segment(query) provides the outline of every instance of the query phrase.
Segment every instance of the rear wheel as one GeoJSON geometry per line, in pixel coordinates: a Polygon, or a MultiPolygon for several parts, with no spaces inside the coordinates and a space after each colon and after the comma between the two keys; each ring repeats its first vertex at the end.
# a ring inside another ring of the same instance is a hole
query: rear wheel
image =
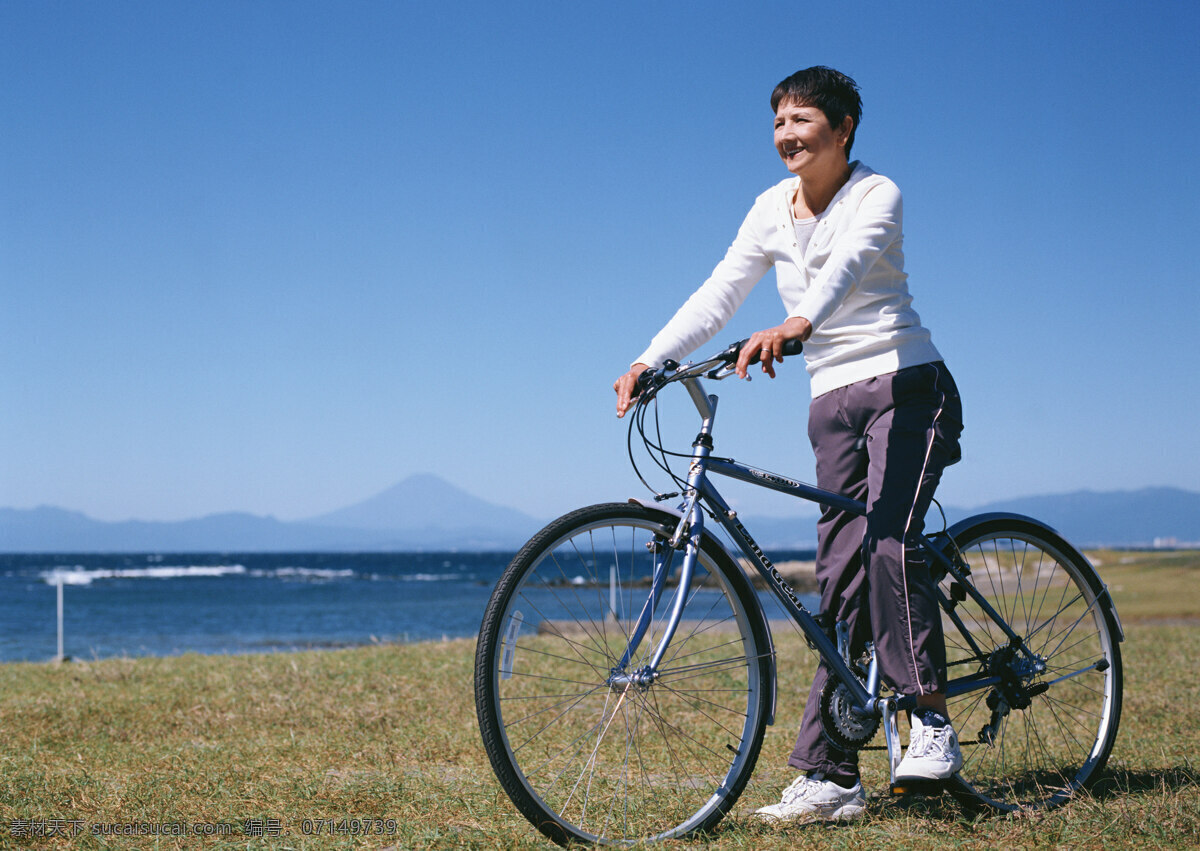
{"type": "Polygon", "coordinates": [[[553,841],[626,842],[674,837],[710,828],[732,807],[753,771],[769,709],[771,653],[761,609],[743,574],[715,542],[705,539],[679,628],[653,680],[636,678],[656,647],[679,587],[669,579],[650,627],[630,663],[621,667],[632,629],[648,597],[657,553],[671,556],[671,572],[681,565],[684,553],[666,547],[676,521],[671,515],[631,504],[608,504],[581,509],[552,522],[521,550],[502,576],[486,609],[477,650],[475,677],[477,712],[486,748],[499,780],[517,808],[553,841]]]}
{"type": "MultiPolygon", "coordinates": [[[[1055,806],[1096,779],[1110,755],[1118,729],[1122,693],[1121,632],[1111,598],[1086,558],[1048,528],[1021,518],[1005,517],[966,521],[953,533],[960,559],[969,566],[971,582],[1017,634],[1031,654],[1023,654],[969,596],[943,616],[950,680],[973,675],[1000,676],[1001,683],[949,699],[950,712],[963,749],[964,766],[950,787],[966,804],[1004,810],[1055,806]]],[[[963,596],[948,576],[940,584],[947,599],[963,596]]]]}

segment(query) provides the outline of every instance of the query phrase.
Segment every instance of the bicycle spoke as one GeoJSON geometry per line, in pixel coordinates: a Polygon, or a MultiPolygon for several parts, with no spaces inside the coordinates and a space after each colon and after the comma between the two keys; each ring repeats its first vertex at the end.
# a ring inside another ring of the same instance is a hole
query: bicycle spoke
{"type": "MultiPolygon", "coordinates": [[[[969,577],[995,611],[1022,640],[1018,650],[971,596],[953,607],[955,618],[946,617],[947,664],[995,678],[992,685],[950,700],[952,720],[964,734],[964,766],[959,775],[966,784],[963,794],[989,806],[1008,809],[1059,802],[1094,776],[1100,762],[1093,755],[1108,756],[1120,707],[1114,700],[1114,678],[1119,677],[1119,657],[1101,607],[1103,598],[1094,590],[1091,567],[1048,532],[1022,520],[1001,519],[980,521],[978,534],[964,532],[954,537],[961,559],[971,567],[969,577]],[[983,652],[974,654],[972,640],[983,652]]],[[[949,578],[943,580],[943,596],[949,600],[949,578]]]]}

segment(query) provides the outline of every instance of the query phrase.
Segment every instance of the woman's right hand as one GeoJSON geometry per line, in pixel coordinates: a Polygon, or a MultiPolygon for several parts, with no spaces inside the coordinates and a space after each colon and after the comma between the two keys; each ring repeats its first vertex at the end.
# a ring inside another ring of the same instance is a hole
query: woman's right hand
{"type": "Polygon", "coordinates": [[[741,378],[747,378],[751,358],[757,355],[763,371],[771,378],[775,378],[774,363],[783,363],[783,348],[785,343],[791,340],[807,341],[813,331],[812,325],[806,317],[789,317],[783,324],[756,332],[743,345],[735,365],[735,372],[741,378]]]}
{"type": "Polygon", "coordinates": [[[651,367],[642,363],[635,363],[630,370],[615,381],[612,387],[617,394],[617,418],[623,417],[633,403],[633,391],[639,375],[651,367]]]}

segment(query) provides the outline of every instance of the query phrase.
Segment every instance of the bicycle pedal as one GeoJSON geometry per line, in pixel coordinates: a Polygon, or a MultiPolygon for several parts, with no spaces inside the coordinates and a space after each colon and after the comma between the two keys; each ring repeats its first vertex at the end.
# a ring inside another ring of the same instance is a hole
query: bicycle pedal
{"type": "Polygon", "coordinates": [[[893,795],[940,795],[946,790],[949,784],[949,779],[938,780],[918,777],[897,777],[890,788],[893,795]]]}

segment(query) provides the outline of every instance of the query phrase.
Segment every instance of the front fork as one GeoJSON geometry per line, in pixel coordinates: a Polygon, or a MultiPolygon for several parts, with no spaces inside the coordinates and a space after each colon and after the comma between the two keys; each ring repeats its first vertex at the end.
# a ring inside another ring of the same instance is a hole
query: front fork
{"type": "Polygon", "coordinates": [[[645,688],[658,678],[658,669],[682,619],[683,610],[689,596],[699,552],[703,524],[681,521],[679,529],[687,525],[690,529],[683,547],[684,557],[679,573],[676,595],[662,633],[648,663],[635,671],[629,671],[630,664],[650,628],[663,593],[677,549],[670,541],[655,539],[647,544],[655,550],[655,567],[649,595],[631,632],[628,645],[618,664],[612,669],[609,680],[610,687],[622,687],[629,684],[645,688]]]}
{"type": "Polygon", "coordinates": [[[628,646],[617,666],[610,672],[609,685],[613,688],[621,688],[631,685],[646,688],[658,678],[660,665],[682,619],[699,555],[704,527],[699,498],[712,446],[711,434],[717,403],[717,396],[704,396],[697,382],[687,386],[699,408],[703,404],[705,414],[700,432],[694,443],[680,521],[670,539],[665,541],[656,539],[647,545],[656,549],[654,573],[650,593],[631,634],[628,646]],[[629,667],[652,622],[661,598],[675,552],[683,551],[676,596],[662,633],[647,665],[631,672],[629,667]]]}

